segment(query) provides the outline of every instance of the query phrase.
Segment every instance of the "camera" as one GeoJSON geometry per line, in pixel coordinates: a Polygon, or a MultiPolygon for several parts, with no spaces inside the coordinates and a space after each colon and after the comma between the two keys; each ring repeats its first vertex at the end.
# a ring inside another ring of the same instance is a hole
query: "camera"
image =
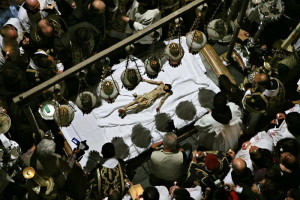
{"type": "Polygon", "coordinates": [[[72,141],[76,146],[77,144],[77,149],[85,151],[89,149],[89,147],[86,142],[86,140],[80,142],[79,140],[74,137],[72,140],[72,141]]]}

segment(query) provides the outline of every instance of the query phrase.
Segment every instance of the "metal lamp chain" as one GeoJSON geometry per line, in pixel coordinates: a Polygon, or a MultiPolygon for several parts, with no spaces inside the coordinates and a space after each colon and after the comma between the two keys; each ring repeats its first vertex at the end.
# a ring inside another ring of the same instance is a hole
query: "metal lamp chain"
{"type": "MultiPolygon", "coordinates": [[[[217,13],[221,6],[225,6],[222,4],[226,4],[224,2],[224,0],[222,0],[219,4],[218,6],[209,20],[208,23],[212,21],[215,17],[216,13],[217,13]]],[[[207,32],[207,24],[205,27],[205,32],[207,32]]]]}

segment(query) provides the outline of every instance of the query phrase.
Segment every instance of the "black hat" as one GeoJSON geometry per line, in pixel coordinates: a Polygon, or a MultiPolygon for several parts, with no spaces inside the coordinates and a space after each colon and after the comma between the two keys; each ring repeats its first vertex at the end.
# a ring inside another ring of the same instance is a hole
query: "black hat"
{"type": "Polygon", "coordinates": [[[105,143],[102,147],[102,151],[101,151],[103,158],[111,158],[115,156],[115,148],[113,144],[114,143],[105,143]]]}

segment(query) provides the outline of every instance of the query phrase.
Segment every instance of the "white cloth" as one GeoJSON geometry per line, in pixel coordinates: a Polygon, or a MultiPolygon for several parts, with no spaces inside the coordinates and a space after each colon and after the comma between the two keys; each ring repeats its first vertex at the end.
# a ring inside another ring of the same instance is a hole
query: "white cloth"
{"type": "Polygon", "coordinates": [[[19,19],[17,18],[11,18],[3,25],[8,25],[6,24],[12,25],[17,29],[18,35],[17,42],[19,43],[21,40],[22,39],[24,30],[21,24],[19,19]]]}
{"type": "MultiPolygon", "coordinates": [[[[17,29],[18,35],[17,42],[19,43],[21,40],[22,39],[24,30],[21,24],[19,19],[17,18],[11,18],[3,25],[8,25],[6,24],[12,25],[17,29]]],[[[2,52],[3,46],[4,45],[3,42],[3,38],[0,34],[0,68],[5,62],[5,58],[2,52]]],[[[21,48],[20,51],[21,53],[21,48]]]]}
{"type": "MultiPolygon", "coordinates": [[[[133,34],[143,29],[159,20],[160,20],[161,17],[160,12],[158,8],[154,9],[147,10],[146,12],[142,13],[140,13],[138,7],[139,7],[139,3],[135,0],[132,5],[128,12],[127,11],[127,16],[134,21],[135,21],[133,25],[134,29],[133,31],[129,25],[128,23],[125,32],[128,34],[133,34]]],[[[142,44],[151,44],[153,40],[153,39],[150,33],[149,35],[146,36],[137,41],[138,42],[142,44]]],[[[157,31],[160,33],[160,37],[162,33],[162,29],[160,27],[157,31]]]]}
{"type": "MultiPolygon", "coordinates": [[[[110,142],[115,137],[122,137],[124,141],[130,148],[130,154],[127,159],[137,156],[143,149],[136,147],[131,140],[131,135],[133,126],[140,123],[144,127],[150,130],[153,142],[161,141],[164,134],[156,129],[155,122],[156,108],[159,103],[159,99],[150,107],[138,113],[132,114],[128,114],[125,118],[121,119],[118,115],[118,109],[129,103],[133,100],[132,93],[142,94],[148,92],[157,86],[141,82],[132,92],[120,87],[120,94],[114,103],[110,104],[102,100],[102,106],[95,109],[89,114],[84,115],[74,104],[76,110],[74,119],[69,127],[63,127],[62,130],[66,139],[71,147],[76,147],[71,141],[74,136],[80,140],[86,140],[91,150],[99,151],[104,143],[110,142]]],[[[171,67],[166,60],[162,59],[163,69],[155,80],[161,80],[172,85],[173,94],[165,102],[161,108],[161,112],[169,114],[174,121],[175,126],[179,128],[184,126],[192,122],[180,119],[175,113],[176,107],[181,101],[190,101],[195,105],[197,112],[195,119],[203,115],[207,110],[201,106],[198,100],[198,92],[200,88],[205,88],[213,91],[217,93],[219,89],[204,73],[206,72],[200,56],[188,53],[188,48],[185,43],[185,36],[181,39],[183,48],[186,52],[182,60],[182,64],[176,68],[171,67]]],[[[120,74],[125,70],[126,61],[112,67],[114,72],[112,75],[115,81],[121,86],[120,74]]],[[[141,60],[136,60],[137,64],[143,78],[148,79],[144,72],[144,65],[141,60]]],[[[84,167],[87,160],[88,152],[86,152],[81,162],[84,167]]],[[[134,63],[130,62],[128,67],[133,67],[134,63]]]]}
{"type": "MultiPolygon", "coordinates": [[[[20,6],[19,10],[18,17],[21,23],[21,24],[25,31],[29,33],[30,32],[31,24],[30,20],[28,16],[27,11],[23,6],[25,4],[24,2],[22,6],[20,6]]],[[[40,9],[39,13],[40,13],[42,19],[46,17],[48,14],[48,12],[42,10],[47,6],[46,0],[38,0],[40,4],[40,9]]]]}
{"type": "Polygon", "coordinates": [[[111,168],[111,169],[116,167],[118,163],[118,160],[115,158],[111,158],[107,160],[102,164],[102,166],[107,168],[111,168]]]}
{"type": "Polygon", "coordinates": [[[235,103],[229,102],[227,105],[229,106],[232,113],[232,118],[229,123],[230,124],[222,124],[216,121],[212,116],[211,112],[210,112],[198,120],[195,124],[195,126],[199,131],[209,133],[214,133],[216,134],[216,138],[213,145],[213,150],[224,151],[226,151],[230,149],[235,149],[238,143],[238,139],[240,135],[241,131],[241,129],[242,119],[241,121],[242,114],[239,108],[235,103]]]}
{"type": "MultiPolygon", "coordinates": [[[[155,186],[157,189],[159,193],[159,200],[172,200],[172,198],[170,194],[169,193],[168,189],[164,186],[155,186]]],[[[201,200],[202,194],[202,190],[200,186],[197,186],[193,188],[185,188],[190,194],[191,197],[195,200],[201,200]]]]}
{"type": "MultiPolygon", "coordinates": [[[[268,149],[272,152],[278,141],[285,138],[295,138],[292,134],[288,132],[285,121],[284,120],[279,128],[273,128],[268,130],[268,132],[262,131],[258,133],[250,139],[250,141],[251,145],[248,146],[246,150],[241,149],[237,152],[236,157],[239,157],[243,159],[246,163],[248,168],[250,168],[252,172],[253,170],[252,162],[250,158],[249,150],[251,146],[256,146],[260,148],[268,149]]],[[[231,174],[232,168],[224,179],[224,183],[234,184],[231,177],[231,174]]],[[[300,113],[300,107],[299,105],[295,105],[294,107],[284,112],[287,114],[291,112],[296,112],[300,113]]]]}

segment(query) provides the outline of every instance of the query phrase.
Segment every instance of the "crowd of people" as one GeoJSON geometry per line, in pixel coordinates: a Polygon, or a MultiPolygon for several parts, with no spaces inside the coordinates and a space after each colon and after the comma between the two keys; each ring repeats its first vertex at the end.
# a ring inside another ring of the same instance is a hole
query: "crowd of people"
{"type": "MultiPolygon", "coordinates": [[[[216,94],[212,100],[213,107],[207,109],[207,114],[196,120],[187,128],[195,129],[199,138],[214,135],[213,144],[203,142],[195,148],[189,143],[182,144],[178,139],[184,130],[169,126],[170,131],[164,134],[163,140],[153,144],[140,156],[149,157],[151,172],[149,179],[151,186],[144,188],[138,183],[131,182],[133,177],[131,166],[115,156],[115,147],[111,142],[102,145],[101,158],[92,170],[84,170],[76,163],[88,148],[85,142],[78,142],[77,146],[67,158],[62,148],[64,142],[54,121],[44,121],[36,110],[42,101],[50,97],[49,90],[44,92],[26,104],[16,104],[11,101],[13,97],[61,73],[95,54],[158,21],[165,14],[184,3],[175,1],[139,0],[12,0],[0,2],[0,98],[1,116],[11,119],[11,126],[6,134],[1,123],[0,164],[1,183],[0,188],[0,199],[97,199],[192,200],[208,199],[221,200],[225,199],[258,200],[295,200],[300,199],[299,137],[300,133],[300,64],[299,59],[300,41],[298,35],[292,43],[290,52],[283,51],[284,56],[278,56],[279,51],[275,51],[273,45],[280,39],[285,39],[300,22],[299,3],[293,0],[284,0],[285,12],[278,21],[266,25],[257,46],[251,48],[250,64],[253,68],[242,71],[247,80],[239,87],[231,82],[224,74],[219,77],[219,86],[222,91],[216,94]],[[36,121],[28,120],[28,103],[32,110],[36,121]],[[271,69],[265,66],[271,62],[271,69]]],[[[62,101],[71,97],[78,92],[80,79],[75,75],[65,79],[60,91],[63,95],[62,101]]],[[[248,13],[245,18],[244,31],[238,42],[245,46],[248,38],[254,35],[259,23],[248,13]]],[[[101,63],[95,63],[88,67],[85,78],[87,85],[95,85],[103,73],[101,63]]],[[[136,52],[148,48],[154,40],[150,34],[135,42],[136,52]]],[[[208,21],[221,1],[207,2],[208,7],[202,23],[208,21]]],[[[115,54],[110,58],[113,64],[126,54],[115,54]]],[[[165,39],[165,28],[158,30],[159,36],[156,40],[165,39]]],[[[166,99],[171,93],[171,87],[160,83],[164,87],[168,86],[167,90],[162,92],[166,99]]],[[[119,110],[120,114],[126,113],[127,105],[119,110]]],[[[255,7],[253,0],[248,7],[255,7]]]]}

